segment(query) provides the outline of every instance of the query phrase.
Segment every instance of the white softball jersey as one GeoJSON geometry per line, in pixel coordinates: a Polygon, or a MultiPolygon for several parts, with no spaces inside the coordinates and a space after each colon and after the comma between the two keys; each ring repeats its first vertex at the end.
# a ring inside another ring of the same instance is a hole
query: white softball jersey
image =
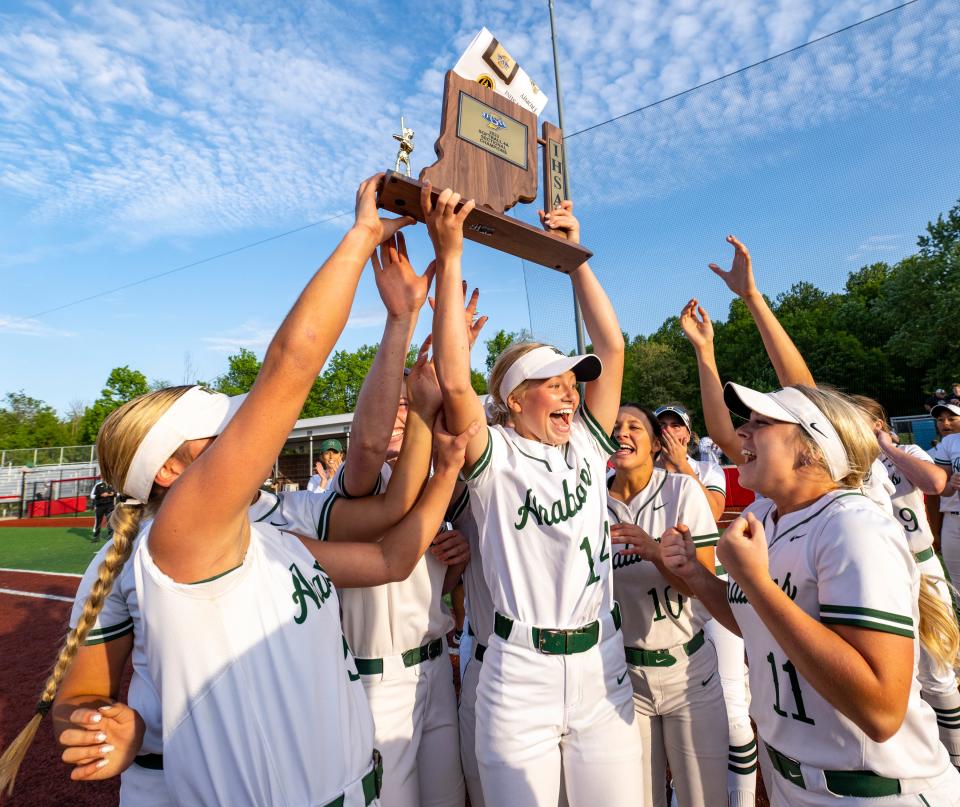
{"type": "Polygon", "coordinates": [[[694,460],[688,459],[688,462],[696,476],[707,490],[717,492],[726,496],[726,477],[722,467],[718,463],[707,460],[694,460]]]}
{"type": "Polygon", "coordinates": [[[784,755],[816,768],[843,771],[871,771],[881,776],[900,779],[935,778],[949,766],[949,759],[939,740],[935,716],[930,706],[921,700],[917,675],[919,610],[918,605],[919,572],[907,546],[900,525],[858,491],[839,490],[828,493],[804,509],[775,518],[775,505],[769,499],[753,503],[746,509],[763,522],[769,551],[769,572],[775,583],[808,615],[826,625],[846,625],[890,633],[913,640],[914,671],[905,720],[893,737],[882,743],[873,742],[853,722],[834,709],[795,668],[790,659],[790,648],[779,646],[732,577],[728,582],[728,599],[744,639],[750,663],[751,714],[765,743],[784,755]]]}
{"type": "Polygon", "coordinates": [[[357,784],[370,769],[373,750],[373,724],[367,700],[340,625],[338,595],[329,577],[296,537],[262,522],[250,524],[250,545],[240,567],[196,584],[175,583],[155,565],[149,551],[149,527],[133,558],[148,668],[162,704],[164,771],[168,791],[177,803],[198,805],[325,805],[347,791],[349,804],[357,804],[357,784]]]}
{"type": "MultiPolygon", "coordinates": [[[[910,550],[914,555],[933,545],[934,537],[927,516],[923,492],[908,479],[885,454],[881,452],[880,459],[894,488],[891,498],[893,514],[902,525],[909,543],[910,550]]],[[[928,453],[915,444],[899,445],[898,450],[927,462],[935,462],[928,453]]]]}
{"type": "MultiPolygon", "coordinates": [[[[453,618],[442,599],[442,590],[447,567],[428,551],[420,558],[407,580],[373,587],[344,589],[340,594],[344,630],[353,651],[358,658],[378,658],[397,655],[420,646],[433,639],[445,636],[454,626],[453,618]]],[[[375,490],[385,489],[392,474],[392,468],[385,463],[375,490]]],[[[341,466],[329,487],[343,496],[342,471],[345,466],[341,466]]]]}
{"type": "Polygon", "coordinates": [[[888,474],[885,466],[879,457],[872,462],[870,473],[864,481],[861,490],[864,495],[871,500],[885,512],[894,516],[892,498],[895,493],[895,486],[888,474]]]}
{"type": "MultiPolygon", "coordinates": [[[[614,596],[620,604],[623,621],[622,628],[625,646],[643,649],[669,649],[689,641],[702,627],[709,615],[701,605],[675,591],[652,562],[616,551],[613,555],[614,596]]],[[[628,502],[623,502],[608,493],[607,508],[611,523],[636,524],[658,541],[666,530],[680,523],[687,525],[697,548],[715,546],[720,537],[703,490],[695,480],[684,474],[671,473],[655,467],[649,483],[628,502]]]]}
{"type": "Polygon", "coordinates": [[[569,442],[559,448],[521,437],[513,428],[489,426],[487,447],[466,480],[470,491],[470,506],[480,529],[479,545],[487,583],[497,612],[523,623],[550,628],[575,628],[588,624],[613,608],[609,528],[606,512],[605,472],[607,459],[618,447],[583,405],[573,417],[569,442]]]}
{"type": "MultiPolygon", "coordinates": [[[[949,475],[960,471],[960,434],[948,434],[935,446],[931,450],[929,454],[937,465],[944,468],[949,475]]],[[[949,495],[941,495],[940,500],[940,512],[955,512],[960,511],[960,493],[954,492],[949,495]]]]}
{"type": "MultiPolygon", "coordinates": [[[[132,633],[133,643],[131,655],[132,674],[126,703],[139,713],[146,726],[140,754],[163,754],[160,699],[147,670],[140,610],[135,581],[134,564],[128,561],[118,575],[84,643],[89,646],[111,641],[132,633]]],[[[261,491],[248,511],[250,522],[268,521],[305,537],[317,537],[317,530],[331,496],[295,493],[276,494],[261,491]]],[[[70,619],[71,628],[76,627],[90,592],[99,575],[99,568],[112,544],[108,541],[90,562],[79,584],[70,619]]],[[[130,778],[145,777],[153,804],[160,804],[159,779],[163,771],[145,770],[135,764],[122,773],[121,804],[125,803],[124,791],[130,778]]],[[[140,532],[134,541],[131,553],[132,558],[153,519],[142,521],[140,532]]]]}
{"type": "Polygon", "coordinates": [[[469,491],[465,488],[463,492],[452,505],[449,514],[449,519],[453,525],[468,541],[470,548],[470,559],[463,573],[463,582],[465,591],[466,607],[471,629],[479,642],[486,646],[493,631],[495,607],[484,574],[483,560],[479,544],[479,529],[470,507],[469,491]]]}

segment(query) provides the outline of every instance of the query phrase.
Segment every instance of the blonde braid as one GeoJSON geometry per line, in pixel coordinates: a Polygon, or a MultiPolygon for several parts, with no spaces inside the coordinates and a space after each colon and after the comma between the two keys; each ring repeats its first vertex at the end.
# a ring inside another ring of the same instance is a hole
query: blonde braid
{"type": "Polygon", "coordinates": [[[943,579],[921,574],[919,601],[920,620],[919,629],[920,642],[942,670],[956,668],[960,651],[960,630],[954,610],[941,599],[936,590],[936,585],[941,584],[947,585],[952,595],[956,597],[956,591],[943,579]]]}
{"type": "MultiPolygon", "coordinates": [[[[50,711],[59,687],[90,630],[95,623],[116,579],[129,557],[142,520],[147,510],[155,511],[166,490],[154,485],[148,504],[120,504],[114,511],[109,522],[114,531],[112,544],[98,570],[98,577],[91,589],[76,627],[68,632],[36,706],[36,713],[0,757],[0,793],[12,793],[18,771],[44,716],[50,711]]],[[[121,490],[137,447],[159,418],[191,386],[181,386],[156,391],[132,400],[112,412],[103,423],[97,437],[97,448],[102,476],[117,490],[121,490]]],[[[182,445],[173,456],[189,456],[182,445]]]]}
{"type": "Polygon", "coordinates": [[[0,757],[0,792],[12,793],[19,768],[45,714],[50,710],[60,684],[71,665],[76,654],[96,620],[117,577],[129,557],[134,539],[138,533],[143,509],[142,505],[117,507],[111,519],[111,525],[114,529],[113,542],[99,568],[98,577],[92,588],[76,626],[69,631],[61,647],[55,664],[45,684],[33,717],[0,757]]]}

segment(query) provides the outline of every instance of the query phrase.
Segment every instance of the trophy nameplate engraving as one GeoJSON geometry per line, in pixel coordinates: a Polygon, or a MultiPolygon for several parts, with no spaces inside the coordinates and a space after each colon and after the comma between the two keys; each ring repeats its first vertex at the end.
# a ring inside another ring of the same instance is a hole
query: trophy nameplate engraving
{"type": "Polygon", "coordinates": [[[528,145],[529,131],[527,125],[494,108],[460,90],[458,102],[459,111],[457,125],[457,136],[497,157],[503,159],[524,170],[528,168],[528,145]]]}

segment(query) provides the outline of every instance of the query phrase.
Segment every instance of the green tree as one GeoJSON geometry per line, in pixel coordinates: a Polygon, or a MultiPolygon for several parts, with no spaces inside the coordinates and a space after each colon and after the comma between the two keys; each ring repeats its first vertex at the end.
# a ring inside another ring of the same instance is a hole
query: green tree
{"type": "Polygon", "coordinates": [[[0,449],[61,446],[70,443],[70,429],[61,422],[53,408],[42,401],[28,396],[22,391],[7,393],[0,409],[0,449]]]}
{"type": "Polygon", "coordinates": [[[218,391],[228,395],[239,395],[250,391],[259,373],[262,363],[251,350],[242,347],[239,352],[228,357],[228,369],[226,373],[218,377],[214,383],[214,388],[218,391]]]}
{"type": "Polygon", "coordinates": [[[144,374],[127,366],[122,366],[111,370],[100,396],[84,413],[81,431],[85,442],[93,442],[105,418],[114,410],[124,403],[151,390],[144,374]]]}
{"type": "Polygon", "coordinates": [[[362,384],[376,355],[378,345],[364,345],[353,351],[336,351],[330,359],[310,391],[302,411],[301,417],[314,417],[324,415],[345,413],[354,411],[362,384]]]}
{"type": "Polygon", "coordinates": [[[525,329],[514,332],[509,332],[502,329],[494,334],[491,338],[486,340],[485,344],[487,348],[486,367],[488,373],[492,370],[497,360],[503,351],[512,344],[519,342],[530,341],[531,337],[530,332],[525,329]]]}

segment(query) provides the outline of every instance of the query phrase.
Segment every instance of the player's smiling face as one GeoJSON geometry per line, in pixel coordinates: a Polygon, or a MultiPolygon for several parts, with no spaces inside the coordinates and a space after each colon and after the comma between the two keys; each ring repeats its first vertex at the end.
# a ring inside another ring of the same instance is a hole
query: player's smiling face
{"type": "Polygon", "coordinates": [[[645,414],[636,408],[624,406],[619,410],[613,433],[613,437],[620,447],[611,458],[614,469],[627,472],[652,465],[654,455],[660,450],[660,445],[645,414]]]}
{"type": "Polygon", "coordinates": [[[392,433],[389,442],[386,456],[388,461],[397,458],[401,448],[405,431],[405,427],[408,411],[408,404],[406,396],[406,383],[404,382],[402,387],[401,396],[399,403],[392,433]]]}
{"type": "Polygon", "coordinates": [[[745,462],[739,466],[739,481],[742,486],[777,500],[777,492],[793,486],[802,449],[799,426],[775,420],[752,412],[749,420],[738,428],[737,433],[742,442],[742,452],[745,462]]]}
{"type": "Polygon", "coordinates": [[[574,412],[579,404],[579,393],[573,371],[569,371],[561,375],[542,380],[532,380],[518,395],[511,393],[508,402],[515,429],[522,437],[551,445],[563,445],[569,441],[574,412]]]}

